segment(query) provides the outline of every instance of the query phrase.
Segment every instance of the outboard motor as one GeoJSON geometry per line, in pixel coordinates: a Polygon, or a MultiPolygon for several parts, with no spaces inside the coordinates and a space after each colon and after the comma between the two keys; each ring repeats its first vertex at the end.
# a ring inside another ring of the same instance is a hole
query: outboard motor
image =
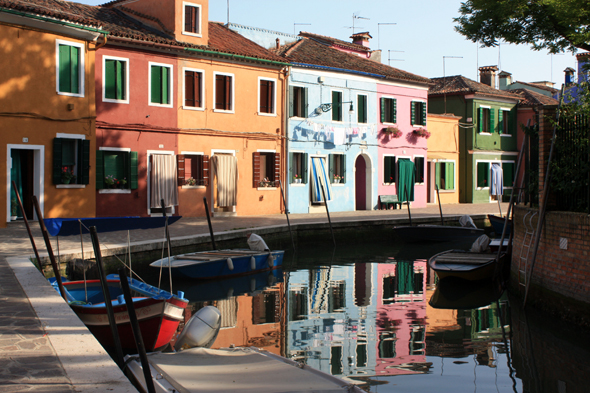
{"type": "Polygon", "coordinates": [[[221,313],[215,306],[208,306],[201,309],[194,314],[185,326],[183,330],[178,337],[175,346],[178,350],[188,349],[195,347],[201,347],[210,348],[213,344],[219,332],[221,325],[221,313]]]}

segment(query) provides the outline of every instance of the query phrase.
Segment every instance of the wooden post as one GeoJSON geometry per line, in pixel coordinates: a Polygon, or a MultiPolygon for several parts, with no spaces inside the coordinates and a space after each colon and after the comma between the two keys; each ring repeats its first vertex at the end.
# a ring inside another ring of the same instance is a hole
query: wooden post
{"type": "Polygon", "coordinates": [[[214,250],[218,250],[217,249],[214,238],[212,226],[210,217],[209,210],[206,197],[203,197],[205,208],[208,225],[212,244],[214,250]]]}
{"type": "Polygon", "coordinates": [[[289,230],[292,242],[293,249],[295,250],[295,244],[293,235],[290,224],[289,217],[289,213],[287,208],[286,201],[284,194],[281,180],[279,180],[280,190],[281,188],[281,194],[285,208],[285,213],[289,230]]]}
{"type": "Polygon", "coordinates": [[[329,213],[328,204],[325,194],[324,186],[322,182],[320,182],[321,187],[322,191],[323,198],[325,203],[329,224],[332,237],[334,246],[336,245],[334,234],[333,230],[329,213]]]}

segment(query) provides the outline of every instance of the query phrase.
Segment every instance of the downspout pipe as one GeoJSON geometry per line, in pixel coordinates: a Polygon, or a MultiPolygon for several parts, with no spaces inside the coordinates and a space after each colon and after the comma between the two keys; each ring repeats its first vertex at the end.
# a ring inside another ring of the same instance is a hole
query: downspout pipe
{"type": "Polygon", "coordinates": [[[93,48],[88,50],[94,51],[98,51],[97,50],[103,47],[107,44],[107,35],[106,33],[102,36],[104,37],[104,41],[101,43],[97,43],[97,45],[93,48]]]}

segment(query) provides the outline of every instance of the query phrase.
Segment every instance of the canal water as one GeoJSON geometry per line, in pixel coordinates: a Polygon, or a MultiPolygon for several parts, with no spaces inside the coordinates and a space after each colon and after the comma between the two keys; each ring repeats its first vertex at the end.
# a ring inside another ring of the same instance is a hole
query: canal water
{"type": "Polygon", "coordinates": [[[311,366],[324,372],[353,381],[369,392],[551,392],[566,393],[590,391],[587,380],[590,355],[590,340],[587,332],[520,306],[521,299],[511,298],[496,285],[467,285],[463,282],[440,282],[427,265],[427,259],[435,253],[458,246],[451,244],[417,245],[389,244],[385,242],[343,245],[336,248],[314,242],[299,245],[296,253],[286,252],[283,269],[235,279],[197,284],[187,281],[174,281],[174,291],[184,290],[192,313],[207,305],[215,305],[222,313],[222,328],[213,347],[255,346],[311,366]]]}

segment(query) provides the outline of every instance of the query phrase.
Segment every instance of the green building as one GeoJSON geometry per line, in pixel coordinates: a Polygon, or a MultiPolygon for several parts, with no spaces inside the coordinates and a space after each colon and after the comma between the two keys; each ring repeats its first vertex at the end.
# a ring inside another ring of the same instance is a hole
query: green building
{"type": "Polygon", "coordinates": [[[430,87],[428,97],[428,113],[439,114],[451,114],[461,117],[459,125],[459,163],[458,174],[459,202],[464,203],[488,203],[497,199],[491,195],[499,177],[493,177],[492,164],[498,164],[502,167],[503,191],[503,200],[509,200],[516,168],[518,154],[517,135],[517,105],[520,99],[518,95],[494,88],[496,76],[497,67],[480,67],[480,83],[462,76],[452,76],[432,79],[434,85],[430,87]]]}

